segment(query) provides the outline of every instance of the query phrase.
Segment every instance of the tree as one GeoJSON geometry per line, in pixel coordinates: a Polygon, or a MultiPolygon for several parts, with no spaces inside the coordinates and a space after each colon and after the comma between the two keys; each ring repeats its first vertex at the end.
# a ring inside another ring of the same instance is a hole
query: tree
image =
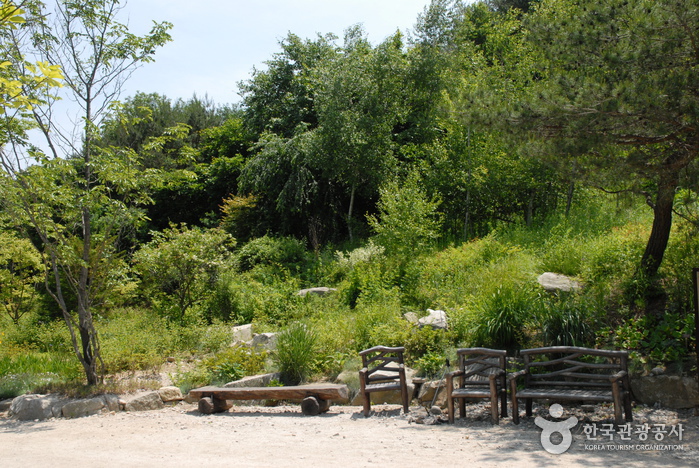
{"type": "Polygon", "coordinates": [[[153,240],[142,247],[134,256],[135,267],[140,274],[142,281],[147,290],[154,293],[150,300],[154,303],[165,300],[166,307],[173,305],[170,315],[178,321],[183,321],[188,310],[205,296],[205,292],[214,284],[219,268],[229,256],[229,249],[235,246],[235,240],[221,229],[203,230],[199,228],[190,228],[183,225],[179,227],[173,226],[161,232],[153,232],[153,240]]]}
{"type": "Polygon", "coordinates": [[[21,318],[32,309],[38,286],[43,282],[43,267],[40,254],[28,240],[19,238],[9,233],[0,231],[0,243],[3,247],[0,251],[0,303],[15,325],[19,324],[21,318]]]}
{"type": "Polygon", "coordinates": [[[396,180],[389,182],[380,189],[380,199],[378,203],[379,216],[368,216],[369,224],[376,234],[377,244],[385,247],[387,252],[397,255],[404,261],[415,257],[425,247],[438,238],[442,221],[440,214],[437,209],[441,201],[435,198],[429,199],[420,183],[418,173],[412,172],[404,181],[400,182],[396,180]]]}
{"type": "Polygon", "coordinates": [[[402,35],[398,32],[373,49],[359,26],[346,31],[342,57],[319,68],[316,103],[319,119],[318,133],[320,148],[319,158],[326,177],[345,190],[348,196],[346,220],[349,238],[353,237],[352,225],[356,196],[361,195],[368,198],[375,196],[380,185],[396,165],[394,131],[399,124],[404,122],[407,112],[404,103],[407,97],[402,79],[406,76],[407,61],[403,49],[402,35]]]}
{"type": "Polygon", "coordinates": [[[645,196],[654,213],[652,230],[636,275],[645,285],[656,278],[670,235],[675,194],[684,172],[695,163],[699,154],[699,82],[696,72],[698,57],[699,4],[684,0],[628,0],[567,2],[560,0],[544,0],[518,24],[511,16],[504,16],[503,24],[509,21],[511,33],[507,38],[511,45],[503,60],[495,60],[483,53],[484,66],[467,81],[473,86],[462,101],[462,109],[474,119],[515,135],[533,137],[540,155],[568,161],[597,185],[613,191],[630,190],[645,196]]]}
{"type": "Polygon", "coordinates": [[[313,74],[319,64],[332,60],[338,53],[333,41],[338,38],[332,34],[320,35],[314,40],[303,39],[291,33],[280,43],[282,51],[274,55],[274,58],[266,63],[266,70],[253,70],[252,79],[239,83],[240,92],[245,106],[245,120],[248,130],[258,136],[267,131],[290,139],[296,132],[299,126],[314,128],[317,124],[317,116],[315,108],[315,92],[313,74]]]}
{"type": "MultiPolygon", "coordinates": [[[[45,138],[48,156],[37,148],[29,148],[38,164],[26,168],[21,164],[22,138],[12,138],[14,161],[3,155],[3,166],[12,183],[6,202],[7,208],[36,232],[52,276],[47,281],[49,292],[59,305],[70,332],[74,350],[83,367],[88,384],[96,384],[100,379],[98,368],[101,362],[98,337],[93,320],[93,305],[108,283],[110,262],[116,258],[114,246],[122,228],[142,218],[142,213],[132,207],[149,200],[141,190],[147,177],[142,177],[135,152],[116,148],[99,148],[96,144],[99,124],[109,106],[117,97],[124,81],[136,67],[151,60],[156,48],[170,40],[168,23],[155,24],[149,33],[139,38],[116,20],[123,7],[118,0],[97,0],[57,1],[53,15],[48,15],[42,2],[30,0],[24,2],[28,12],[25,26],[14,31],[4,45],[11,50],[14,67],[22,73],[23,55],[39,56],[44,62],[60,66],[68,93],[80,109],[80,124],[70,132],[64,131],[55,118],[55,99],[45,91],[31,108],[33,123],[45,138]],[[65,280],[77,299],[76,311],[70,310],[62,284],[65,280]]],[[[24,95],[37,96],[35,90],[24,87],[24,95]]]]}
{"type": "Polygon", "coordinates": [[[542,79],[534,84],[514,119],[523,126],[559,142],[575,155],[585,155],[598,167],[613,168],[612,172],[627,182],[627,187],[645,196],[654,213],[652,229],[638,271],[640,277],[653,280],[656,276],[669,240],[676,189],[681,185],[681,175],[699,157],[699,79],[695,71],[699,62],[699,4],[683,0],[625,1],[590,1],[573,4],[547,0],[526,23],[530,41],[538,45],[543,61],[538,70],[542,79]]]}

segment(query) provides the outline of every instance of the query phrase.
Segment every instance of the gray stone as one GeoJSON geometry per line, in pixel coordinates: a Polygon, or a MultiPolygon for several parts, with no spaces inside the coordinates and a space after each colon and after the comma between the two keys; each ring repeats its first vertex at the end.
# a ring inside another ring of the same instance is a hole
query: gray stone
{"type": "Polygon", "coordinates": [[[0,401],[0,412],[5,412],[9,410],[13,400],[11,399],[8,399],[0,401]]]}
{"type": "Polygon", "coordinates": [[[55,395],[48,395],[28,394],[16,397],[12,402],[9,411],[9,415],[15,419],[24,420],[43,420],[55,417],[60,417],[62,413],[62,407],[67,401],[66,399],[55,395]]]}
{"type": "Polygon", "coordinates": [[[225,384],[224,387],[229,388],[252,387],[264,387],[268,386],[271,381],[275,380],[279,381],[281,377],[281,373],[269,373],[267,374],[258,375],[252,376],[248,376],[236,381],[230,382],[225,384]]]}
{"type": "Polygon", "coordinates": [[[403,316],[405,320],[412,324],[417,325],[419,322],[419,318],[417,313],[413,312],[408,312],[403,315],[403,316]]]}
{"type": "Polygon", "coordinates": [[[419,327],[430,326],[434,329],[439,329],[446,330],[448,327],[447,317],[445,312],[442,310],[437,310],[427,309],[428,315],[419,319],[418,324],[419,327]]]}
{"type": "Polygon", "coordinates": [[[310,294],[321,296],[324,296],[332,292],[336,291],[336,288],[320,287],[315,287],[299,290],[296,294],[299,296],[304,297],[310,294]]]}
{"type": "Polygon", "coordinates": [[[144,411],[160,409],[164,407],[161,397],[157,391],[150,391],[133,396],[125,401],[125,410],[131,412],[140,411],[144,411]]]}
{"type": "Polygon", "coordinates": [[[244,325],[233,327],[232,332],[232,337],[234,342],[248,342],[253,339],[252,324],[248,324],[244,325]]]}
{"type": "Polygon", "coordinates": [[[106,407],[104,399],[101,397],[94,397],[94,398],[75,400],[66,403],[62,408],[62,415],[66,418],[78,418],[98,414],[106,407]]]}
{"type": "Polygon", "coordinates": [[[631,378],[631,384],[633,395],[638,402],[651,406],[658,405],[674,409],[691,408],[699,406],[699,386],[695,378],[667,375],[652,375],[654,376],[636,377],[631,378]]]}
{"type": "Polygon", "coordinates": [[[434,400],[434,405],[445,409],[447,405],[446,396],[447,394],[445,385],[447,381],[443,380],[436,380],[434,381],[427,381],[421,385],[417,397],[418,402],[422,405],[428,405],[433,406],[432,403],[434,400]],[[437,393],[437,397],[435,399],[435,393],[437,393]]]}
{"type": "Polygon", "coordinates": [[[549,272],[545,272],[536,279],[539,283],[546,291],[556,293],[554,292],[562,291],[567,292],[580,290],[583,286],[580,282],[573,280],[567,276],[549,272]]]}
{"type": "Polygon", "coordinates": [[[277,333],[261,333],[259,334],[255,334],[253,338],[251,343],[253,347],[260,348],[264,348],[270,350],[276,349],[277,333]]]}
{"type": "Polygon", "coordinates": [[[163,403],[182,401],[184,397],[179,387],[173,386],[167,386],[159,389],[158,392],[163,403]]]}
{"type": "Polygon", "coordinates": [[[111,412],[118,412],[122,410],[122,407],[119,396],[112,394],[106,394],[102,396],[104,401],[106,409],[111,412]]]}

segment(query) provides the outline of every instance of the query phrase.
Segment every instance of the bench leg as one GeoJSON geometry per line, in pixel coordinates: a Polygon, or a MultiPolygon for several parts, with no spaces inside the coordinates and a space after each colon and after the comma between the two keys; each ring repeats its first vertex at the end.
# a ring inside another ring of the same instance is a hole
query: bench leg
{"type": "Polygon", "coordinates": [[[364,393],[363,394],[363,413],[365,417],[369,417],[371,409],[370,410],[371,405],[370,398],[370,393],[366,392],[364,393]]]}
{"type": "Polygon", "coordinates": [[[530,398],[526,398],[525,401],[526,415],[527,417],[531,417],[533,412],[533,400],[530,398]]]}
{"type": "Polygon", "coordinates": [[[512,419],[514,424],[519,424],[519,413],[517,395],[516,381],[513,379],[511,382],[511,386],[510,391],[512,406],[512,419]]]}
{"type": "Polygon", "coordinates": [[[447,396],[448,416],[448,422],[452,424],[454,423],[455,419],[454,411],[455,409],[454,404],[454,400],[450,392],[449,392],[447,396]]]}
{"type": "Polygon", "coordinates": [[[219,399],[214,396],[212,397],[204,397],[199,400],[198,405],[198,409],[201,413],[206,414],[210,414],[224,412],[231,408],[233,404],[231,404],[226,400],[219,399]]]}
{"type": "Polygon", "coordinates": [[[302,413],[305,415],[317,415],[324,412],[328,411],[330,405],[329,401],[312,396],[310,396],[303,399],[301,405],[302,413]]]}

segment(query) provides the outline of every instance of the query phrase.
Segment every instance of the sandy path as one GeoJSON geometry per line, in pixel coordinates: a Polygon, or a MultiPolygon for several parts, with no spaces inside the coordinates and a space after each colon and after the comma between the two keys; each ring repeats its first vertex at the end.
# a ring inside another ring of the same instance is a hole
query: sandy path
{"type": "Polygon", "coordinates": [[[23,422],[0,418],[0,467],[9,468],[54,467],[89,468],[112,467],[330,467],[421,467],[444,466],[474,467],[507,466],[517,467],[584,466],[655,466],[684,467],[699,464],[699,451],[696,443],[699,430],[699,417],[685,421],[685,452],[595,452],[584,449],[584,436],[579,430],[568,453],[552,455],[542,449],[539,429],[529,420],[515,427],[509,419],[494,427],[484,418],[460,420],[455,424],[425,425],[413,423],[395,407],[374,407],[379,413],[365,420],[358,407],[334,406],[322,416],[303,416],[298,406],[269,408],[235,407],[225,414],[201,415],[194,405],[184,403],[158,411],[107,414],[71,420],[57,419],[41,422],[23,422]]]}

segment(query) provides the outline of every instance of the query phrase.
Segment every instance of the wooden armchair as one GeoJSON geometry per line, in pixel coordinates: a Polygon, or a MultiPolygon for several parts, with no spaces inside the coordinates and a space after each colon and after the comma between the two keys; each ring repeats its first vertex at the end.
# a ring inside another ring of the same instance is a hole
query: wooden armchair
{"type": "Polygon", "coordinates": [[[506,355],[506,351],[486,348],[463,348],[457,350],[459,369],[446,375],[447,400],[449,416],[449,422],[453,423],[455,418],[454,403],[455,398],[459,400],[460,418],[465,416],[465,399],[476,398],[490,398],[492,423],[499,424],[498,407],[498,398],[500,401],[502,417],[507,417],[506,355]],[[454,385],[454,378],[458,378],[456,389],[454,385]]]}
{"type": "Polygon", "coordinates": [[[363,412],[365,417],[369,417],[371,404],[370,393],[375,392],[380,392],[400,389],[404,412],[409,413],[409,399],[403,357],[405,347],[392,347],[376,346],[360,352],[363,368],[359,371],[360,391],[363,397],[363,412]]]}

